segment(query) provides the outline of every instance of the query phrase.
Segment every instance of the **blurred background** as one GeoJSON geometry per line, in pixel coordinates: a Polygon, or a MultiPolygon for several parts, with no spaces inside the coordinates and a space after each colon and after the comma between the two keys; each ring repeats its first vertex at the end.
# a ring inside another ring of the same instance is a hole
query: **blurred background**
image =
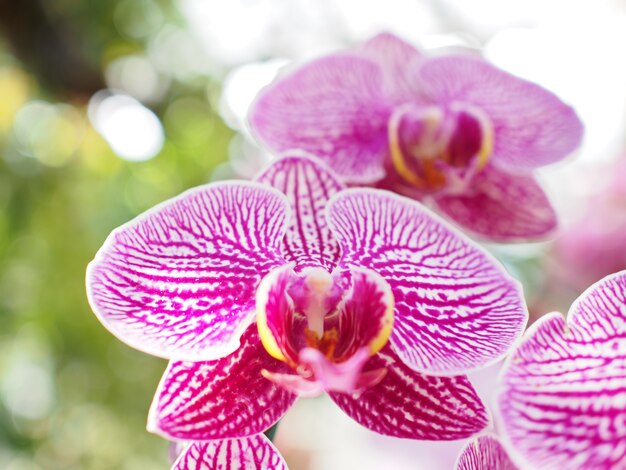
{"type": "MultiPolygon", "coordinates": [[[[582,150],[565,162],[543,170],[541,176],[562,217],[561,235],[550,243],[491,248],[523,282],[533,317],[554,310],[566,311],[573,297],[606,274],[626,268],[626,54],[626,2],[622,0],[524,0],[227,0],[0,0],[0,468],[10,470],[61,469],[168,469],[167,442],[144,431],[147,411],[165,362],[129,349],[106,332],[86,305],[84,269],[111,230],[149,207],[190,187],[217,179],[252,176],[270,157],[254,146],[246,128],[245,113],[253,97],[285,65],[355,44],[380,31],[389,30],[428,50],[478,49],[500,67],[546,86],[576,108],[587,128],[582,150]]],[[[280,426],[275,440],[293,470],[324,469],[450,469],[462,443],[419,443],[382,438],[357,427],[324,399],[301,400],[280,426]]],[[[487,402],[497,373],[497,366],[471,377],[487,402]]]]}

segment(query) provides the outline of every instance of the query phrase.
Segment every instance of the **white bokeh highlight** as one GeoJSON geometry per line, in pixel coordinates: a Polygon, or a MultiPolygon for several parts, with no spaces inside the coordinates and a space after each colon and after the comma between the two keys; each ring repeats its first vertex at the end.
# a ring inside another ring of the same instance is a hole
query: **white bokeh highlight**
{"type": "Polygon", "coordinates": [[[158,154],[164,145],[164,132],[161,122],[154,113],[135,99],[126,95],[112,93],[108,91],[102,91],[95,94],[90,101],[88,111],[89,118],[93,126],[107,142],[113,151],[122,159],[135,162],[149,160],[158,154]]]}

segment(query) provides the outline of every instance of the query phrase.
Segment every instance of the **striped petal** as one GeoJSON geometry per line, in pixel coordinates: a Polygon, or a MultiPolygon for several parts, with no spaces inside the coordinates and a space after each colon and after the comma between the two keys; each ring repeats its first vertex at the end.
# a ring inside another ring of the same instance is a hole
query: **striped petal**
{"type": "Polygon", "coordinates": [[[383,75],[378,65],[370,59],[354,54],[338,54],[316,60],[297,69],[292,73],[277,80],[261,92],[250,112],[250,124],[257,137],[273,151],[282,152],[292,149],[300,149],[318,156],[345,180],[355,183],[369,183],[380,179],[384,176],[383,159],[387,144],[386,125],[390,110],[382,89],[383,75]]]}
{"type": "Polygon", "coordinates": [[[260,434],[243,438],[203,442],[192,442],[175,463],[171,470],[287,470],[287,466],[281,455],[268,438],[260,434]]]}
{"type": "Polygon", "coordinates": [[[285,197],[275,190],[256,183],[224,182],[195,188],[154,208],[114,231],[108,238],[87,269],[87,288],[90,304],[102,323],[114,334],[132,347],[160,357],[182,360],[209,360],[225,356],[239,347],[239,338],[254,318],[255,290],[262,277],[273,268],[285,264],[279,251],[290,211],[285,197]]]}
{"type": "Polygon", "coordinates": [[[297,397],[263,378],[261,370],[268,368],[281,371],[288,370],[286,366],[270,357],[261,345],[256,329],[253,325],[244,334],[240,348],[227,357],[214,361],[188,362],[172,361],[164,374],[151,407],[148,422],[148,430],[159,434],[169,439],[192,440],[204,440],[243,437],[263,432],[277,422],[292,404],[297,397]]]}
{"type": "Polygon", "coordinates": [[[283,254],[286,259],[296,263],[296,272],[308,267],[322,266],[331,272],[336,265],[340,255],[338,243],[333,237],[324,216],[324,209],[330,197],[345,187],[321,162],[310,157],[289,155],[274,163],[257,177],[257,181],[272,186],[286,195],[292,209],[291,224],[283,240],[283,254]]]}
{"type": "Polygon", "coordinates": [[[572,306],[566,323],[562,315],[558,313],[547,314],[530,327],[523,340],[505,366],[502,377],[503,385],[498,401],[503,428],[512,445],[535,467],[547,468],[626,469],[626,270],[604,279],[587,290],[572,306]]]}
{"type": "Polygon", "coordinates": [[[493,435],[482,435],[473,440],[466,445],[462,451],[456,466],[456,470],[517,470],[518,468],[513,462],[497,437],[493,435]]]}
{"type": "Polygon", "coordinates": [[[420,374],[407,367],[393,351],[389,344],[367,363],[365,369],[386,369],[387,373],[378,384],[366,390],[357,397],[342,393],[330,393],[331,397],[343,411],[365,427],[381,434],[404,438],[431,440],[450,440],[466,438],[482,430],[488,423],[487,411],[466,376],[439,377],[420,374]]]}
{"type": "Polygon", "coordinates": [[[377,272],[390,284],[395,300],[395,321],[390,340],[396,352],[404,362],[415,370],[430,374],[454,375],[488,365],[505,355],[512,343],[522,332],[527,320],[527,313],[518,282],[509,276],[494,258],[472,241],[446,224],[415,201],[385,191],[368,189],[350,189],[340,193],[330,200],[328,211],[329,223],[342,248],[343,257],[340,265],[364,267],[377,272]]]}
{"type": "Polygon", "coordinates": [[[531,174],[508,174],[491,166],[486,168],[473,178],[470,188],[462,194],[436,197],[435,202],[440,211],[464,228],[488,240],[503,242],[531,240],[545,237],[555,231],[557,224],[557,216],[544,192],[531,174]]]}
{"type": "Polygon", "coordinates": [[[548,90],[496,68],[483,59],[467,55],[449,55],[430,59],[423,62],[415,76],[421,85],[420,90],[426,102],[446,106],[458,102],[476,106],[483,110],[491,121],[495,134],[495,139],[492,160],[500,166],[519,169],[530,169],[558,161],[579,147],[584,127],[573,109],[548,90]]]}
{"type": "Polygon", "coordinates": [[[377,62],[383,71],[385,79],[385,92],[395,105],[412,100],[416,95],[415,65],[424,58],[423,54],[410,44],[397,36],[390,33],[384,32],[373,37],[364,43],[358,50],[371,59],[377,62]]]}

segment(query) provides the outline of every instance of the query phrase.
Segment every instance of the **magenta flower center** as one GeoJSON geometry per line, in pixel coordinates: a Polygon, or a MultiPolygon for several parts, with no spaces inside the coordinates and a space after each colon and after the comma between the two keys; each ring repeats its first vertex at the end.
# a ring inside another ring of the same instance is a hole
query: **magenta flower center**
{"type": "Polygon", "coordinates": [[[471,176],[485,166],[493,149],[493,130],[490,120],[483,111],[478,108],[463,104],[454,103],[448,108],[436,106],[423,107],[412,104],[401,106],[391,116],[388,127],[391,159],[395,170],[405,181],[418,188],[433,191],[459,192],[465,189],[471,176]]]}
{"type": "Polygon", "coordinates": [[[300,273],[294,272],[290,266],[284,266],[269,273],[261,283],[257,291],[257,323],[260,336],[265,348],[271,356],[289,365],[294,370],[294,374],[279,374],[268,371],[264,372],[265,377],[298,394],[316,394],[322,391],[338,391],[355,393],[376,383],[383,377],[385,370],[363,371],[366,361],[387,343],[391,331],[393,319],[393,297],[389,286],[381,277],[369,270],[357,269],[331,275],[322,268],[309,268],[300,273]]]}

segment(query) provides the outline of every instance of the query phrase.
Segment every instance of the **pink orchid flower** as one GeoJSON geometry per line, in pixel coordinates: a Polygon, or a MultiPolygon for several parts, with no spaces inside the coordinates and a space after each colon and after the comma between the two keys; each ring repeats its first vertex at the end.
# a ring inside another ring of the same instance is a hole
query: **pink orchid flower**
{"type": "Polygon", "coordinates": [[[292,156],[278,160],[253,182],[234,181],[209,184],[192,190],[149,211],[113,232],[87,270],[89,302],[104,326],[132,347],[171,360],[156,394],[149,417],[148,429],[174,440],[202,441],[253,436],[274,425],[298,397],[327,392],[341,409],[365,427],[386,435],[418,439],[454,439],[471,436],[489,422],[483,405],[463,372],[488,365],[502,357],[526,326],[527,314],[520,287],[486,251],[427,211],[419,203],[385,191],[372,189],[345,189],[332,172],[310,157],[292,156]]]}
{"type": "Polygon", "coordinates": [[[252,129],[260,141],[277,153],[298,148],[317,155],[347,183],[383,187],[428,203],[464,228],[489,240],[500,241],[528,240],[546,236],[557,226],[553,208],[532,173],[535,168],[558,161],[577,148],[582,137],[582,125],[572,108],[561,102],[555,95],[539,86],[499,70],[483,59],[472,55],[451,55],[428,57],[392,34],[380,34],[355,50],[317,59],[281,77],[262,92],[253,106],[249,118],[252,129]]]}
{"type": "Polygon", "coordinates": [[[533,468],[602,469],[625,469],[626,463],[626,270],[605,278],[588,289],[572,305],[566,321],[560,313],[552,313],[544,316],[531,326],[505,364],[498,402],[501,427],[508,442],[533,468]]]}
{"type": "Polygon", "coordinates": [[[511,458],[497,436],[490,434],[485,434],[475,438],[466,445],[459,456],[455,470],[518,470],[518,468],[513,462],[511,458]]]}

